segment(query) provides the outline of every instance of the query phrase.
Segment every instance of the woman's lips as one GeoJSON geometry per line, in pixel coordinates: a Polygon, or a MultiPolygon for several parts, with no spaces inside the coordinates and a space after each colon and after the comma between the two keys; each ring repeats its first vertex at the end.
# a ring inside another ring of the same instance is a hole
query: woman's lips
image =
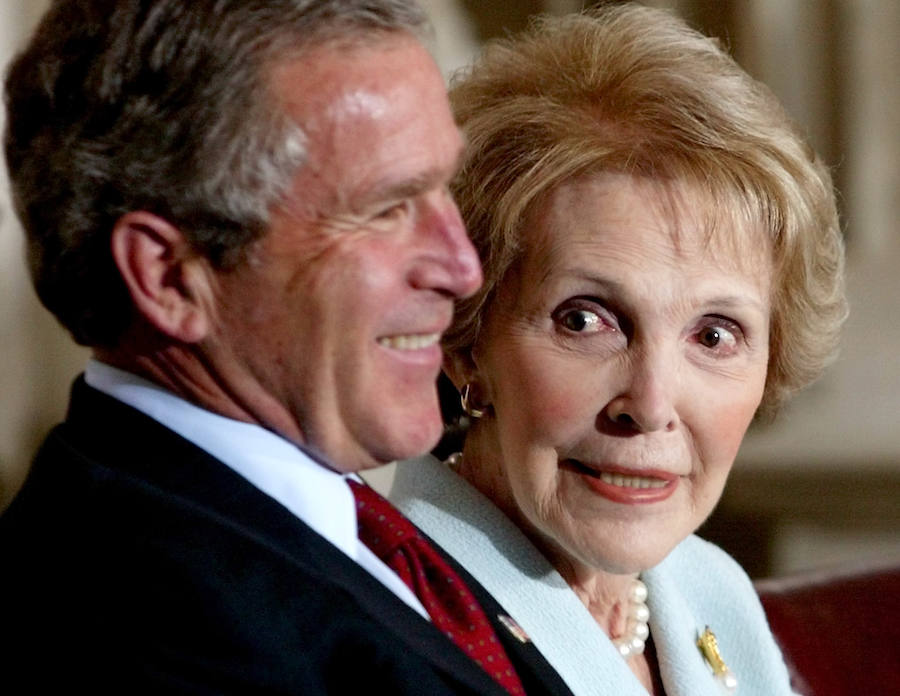
{"type": "Polygon", "coordinates": [[[630,471],[617,467],[587,466],[576,460],[566,460],[571,467],[593,491],[614,502],[626,504],[648,504],[663,501],[673,494],[679,484],[679,476],[668,472],[655,470],[630,471]]]}

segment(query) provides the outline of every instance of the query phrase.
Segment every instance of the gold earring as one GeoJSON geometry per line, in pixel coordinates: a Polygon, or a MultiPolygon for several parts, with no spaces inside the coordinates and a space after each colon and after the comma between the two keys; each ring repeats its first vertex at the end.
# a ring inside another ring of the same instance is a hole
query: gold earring
{"type": "Polygon", "coordinates": [[[463,411],[472,418],[480,418],[485,415],[485,408],[479,408],[470,403],[470,397],[471,383],[466,383],[463,387],[460,394],[461,404],[463,411]]]}

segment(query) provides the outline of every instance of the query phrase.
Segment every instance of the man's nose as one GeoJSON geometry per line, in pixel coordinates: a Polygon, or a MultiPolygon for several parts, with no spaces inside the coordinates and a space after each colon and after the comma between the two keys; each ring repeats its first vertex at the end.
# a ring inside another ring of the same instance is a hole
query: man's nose
{"type": "Polygon", "coordinates": [[[481,265],[476,251],[467,234],[457,207],[448,194],[441,193],[421,214],[416,232],[423,243],[423,254],[415,266],[410,279],[415,287],[435,290],[458,299],[472,295],[481,285],[483,278],[481,265]]]}

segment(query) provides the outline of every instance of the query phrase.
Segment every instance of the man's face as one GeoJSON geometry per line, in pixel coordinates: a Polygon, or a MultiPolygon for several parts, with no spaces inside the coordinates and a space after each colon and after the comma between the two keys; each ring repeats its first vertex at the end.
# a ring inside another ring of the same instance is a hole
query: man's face
{"type": "Polygon", "coordinates": [[[272,89],[277,102],[307,135],[308,160],[296,176],[289,199],[273,211],[269,233],[254,247],[248,264],[218,279],[218,328],[207,347],[225,360],[220,367],[249,418],[323,455],[337,470],[357,470],[425,452],[438,440],[442,426],[434,382],[441,365],[440,336],[451,321],[454,299],[469,295],[481,284],[481,268],[447,188],[463,147],[448,105],[443,81],[431,57],[414,38],[395,33],[367,43],[321,46],[279,67],[273,73],[272,89]]]}

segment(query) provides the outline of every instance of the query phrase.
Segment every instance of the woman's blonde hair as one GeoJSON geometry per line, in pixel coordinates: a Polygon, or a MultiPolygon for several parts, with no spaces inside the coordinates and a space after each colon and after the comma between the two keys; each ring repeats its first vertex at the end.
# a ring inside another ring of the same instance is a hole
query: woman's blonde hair
{"type": "Polygon", "coordinates": [[[713,206],[711,223],[746,221],[726,226],[731,234],[760,227],[770,240],[774,268],[768,376],[760,411],[774,412],[787,395],[815,380],[834,353],[846,311],[843,277],[843,245],[831,176],[768,88],[750,78],[714,40],[696,32],[671,13],[634,4],[616,4],[581,15],[539,19],[522,35],[490,43],[476,63],[453,81],[450,99],[469,146],[454,192],[484,266],[485,282],[478,294],[458,304],[455,323],[444,339],[450,354],[467,354],[477,339],[483,317],[504,277],[523,252],[526,214],[553,188],[576,176],[604,172],[625,172],[664,181],[686,182],[706,193],[713,206]]]}

